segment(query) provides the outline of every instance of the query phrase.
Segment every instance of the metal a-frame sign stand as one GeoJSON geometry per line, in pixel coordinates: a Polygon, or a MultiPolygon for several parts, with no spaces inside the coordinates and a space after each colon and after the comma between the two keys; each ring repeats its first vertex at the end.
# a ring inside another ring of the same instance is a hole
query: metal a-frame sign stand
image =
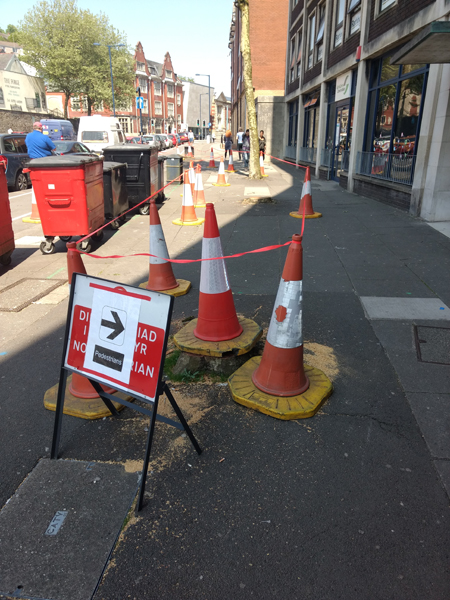
{"type": "Polygon", "coordinates": [[[68,373],[77,373],[86,377],[113,416],[119,416],[113,401],[151,417],[148,434],[137,507],[137,512],[142,509],[147,475],[156,419],[186,432],[198,454],[202,451],[166,382],[162,379],[164,363],[174,299],[172,296],[81,274],[75,273],[72,279],[56,408],[51,454],[51,459],[57,459],[61,432],[65,393],[68,373]],[[159,396],[165,393],[180,422],[158,415],[159,396]],[[132,398],[152,408],[147,408],[112,395],[104,391],[100,383],[127,393],[132,398]]]}

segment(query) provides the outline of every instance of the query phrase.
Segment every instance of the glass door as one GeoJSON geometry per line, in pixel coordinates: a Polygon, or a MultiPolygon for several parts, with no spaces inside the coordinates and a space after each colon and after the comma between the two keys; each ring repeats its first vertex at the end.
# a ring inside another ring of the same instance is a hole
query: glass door
{"type": "Polygon", "coordinates": [[[350,140],[347,139],[349,131],[349,105],[336,108],[336,117],[332,152],[331,171],[331,175],[332,179],[339,181],[340,174],[343,169],[343,162],[345,161],[347,148],[350,148],[350,140]]]}

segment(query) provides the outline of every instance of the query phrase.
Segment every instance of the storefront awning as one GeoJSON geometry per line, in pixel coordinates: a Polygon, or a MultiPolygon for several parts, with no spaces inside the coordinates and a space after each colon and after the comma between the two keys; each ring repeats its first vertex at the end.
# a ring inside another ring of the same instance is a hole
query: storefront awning
{"type": "Polygon", "coordinates": [[[318,98],[315,98],[308,101],[304,104],[304,108],[310,107],[316,104],[318,100],[318,98]]]}
{"type": "Polygon", "coordinates": [[[424,28],[420,33],[415,36],[393,55],[390,62],[392,64],[418,64],[429,63],[433,64],[446,63],[450,63],[450,22],[446,21],[435,21],[424,28]]]}

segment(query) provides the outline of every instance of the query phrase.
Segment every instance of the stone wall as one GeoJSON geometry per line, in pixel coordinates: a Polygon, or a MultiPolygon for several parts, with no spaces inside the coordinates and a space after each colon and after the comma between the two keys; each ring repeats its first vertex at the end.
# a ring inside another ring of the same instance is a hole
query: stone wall
{"type": "Polygon", "coordinates": [[[52,116],[47,113],[31,113],[19,111],[0,110],[0,133],[6,133],[10,128],[17,132],[28,132],[32,131],[33,125],[34,122],[45,118],[52,118],[52,116]]]}
{"type": "Polygon", "coordinates": [[[285,150],[284,145],[285,106],[284,97],[276,96],[258,96],[255,101],[257,116],[258,136],[260,129],[264,130],[264,134],[266,139],[266,160],[269,160],[270,155],[280,158],[284,157],[285,150]]]}

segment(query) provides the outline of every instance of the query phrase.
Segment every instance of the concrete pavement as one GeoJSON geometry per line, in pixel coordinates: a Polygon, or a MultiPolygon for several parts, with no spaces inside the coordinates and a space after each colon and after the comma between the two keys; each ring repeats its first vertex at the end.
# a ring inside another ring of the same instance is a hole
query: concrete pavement
{"type": "MultiPolygon", "coordinates": [[[[158,423],[147,491],[147,503],[141,514],[127,522],[94,598],[150,598],[239,598],[404,599],[445,599],[450,592],[448,495],[450,491],[449,281],[450,241],[443,232],[386,205],[342,191],[334,182],[312,181],[313,204],[324,218],[306,221],[304,239],[304,332],[306,361],[326,371],[336,391],[312,420],[281,422],[234,404],[226,385],[206,384],[174,384],[174,392],[205,452],[199,457],[180,433],[158,423]]],[[[0,464],[2,506],[41,459],[48,456],[54,414],[43,409],[43,393],[58,380],[67,299],[65,251],[46,257],[31,243],[14,252],[12,265],[0,277],[0,302],[23,279],[42,279],[44,295],[16,313],[0,309],[2,409],[0,431],[6,458],[0,464]],[[45,294],[60,279],[62,284],[45,294]]],[[[304,171],[276,161],[264,168],[269,177],[257,182],[249,181],[236,161],[229,188],[213,188],[207,144],[196,143],[196,154],[202,151],[205,194],[215,205],[225,255],[287,241],[302,225],[288,213],[298,208],[304,171]],[[256,196],[273,198],[273,202],[256,203],[256,196]]],[[[143,456],[147,422],[126,409],[119,418],[90,423],[64,416],[61,450],[64,459],[115,463],[128,471],[138,471],[143,456]]],[[[237,311],[268,326],[286,252],[282,249],[226,261],[237,311]]],[[[200,258],[202,227],[177,227],[171,223],[181,212],[180,186],[170,188],[168,199],[159,211],[171,257],[200,258]]],[[[148,217],[135,216],[117,232],[110,232],[97,253],[104,256],[148,251],[148,217]]],[[[87,273],[135,285],[146,280],[147,258],[99,259],[84,257],[87,273]]],[[[175,276],[193,281],[191,293],[175,300],[173,331],[179,329],[183,318],[196,315],[200,266],[196,263],[174,266],[175,276]]],[[[40,237],[40,226],[23,224],[15,221],[16,237],[40,237]]],[[[35,590],[47,590],[37,569],[35,590]]]]}

